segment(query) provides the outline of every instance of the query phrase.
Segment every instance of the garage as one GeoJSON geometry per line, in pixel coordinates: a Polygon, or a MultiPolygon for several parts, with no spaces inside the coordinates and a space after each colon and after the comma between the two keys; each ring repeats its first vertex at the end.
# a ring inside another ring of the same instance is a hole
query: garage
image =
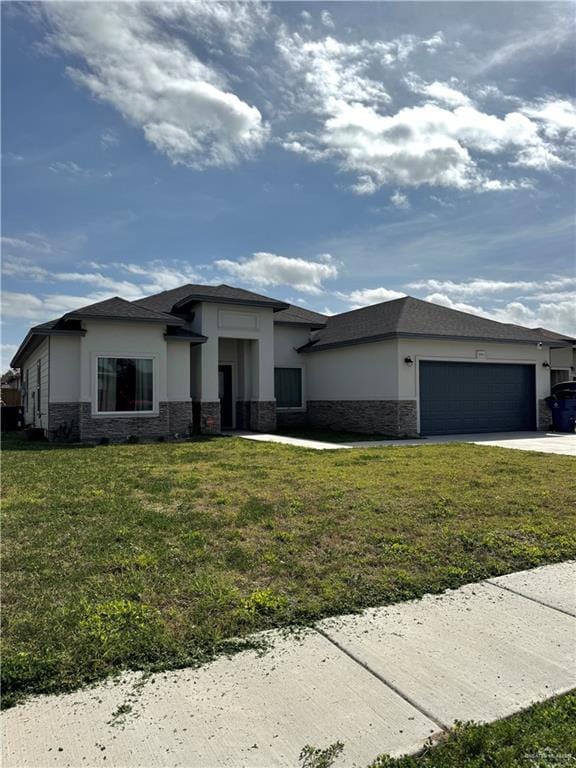
{"type": "Polygon", "coordinates": [[[536,426],[535,403],[535,368],[531,364],[468,363],[441,361],[420,361],[419,367],[420,389],[420,431],[422,435],[431,435],[534,430],[536,426]]]}

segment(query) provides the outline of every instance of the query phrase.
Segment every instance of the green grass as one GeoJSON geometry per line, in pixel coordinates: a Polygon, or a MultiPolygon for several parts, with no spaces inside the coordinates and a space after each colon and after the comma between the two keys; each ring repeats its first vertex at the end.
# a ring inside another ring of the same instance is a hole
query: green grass
{"type": "Polygon", "coordinates": [[[398,758],[380,757],[369,768],[554,768],[558,766],[573,766],[576,762],[576,690],[556,699],[535,705],[529,709],[506,719],[485,725],[461,724],[449,733],[439,745],[427,748],[420,756],[398,758]]]}
{"type": "Polygon", "coordinates": [[[3,692],[7,706],[28,693],[68,690],[125,668],[160,669],[198,663],[238,645],[237,639],[259,629],[308,623],[323,617],[439,591],[488,576],[576,557],[576,487],[570,481],[576,464],[572,458],[458,444],[319,452],[228,437],[187,443],[88,447],[61,447],[7,440],[3,458],[3,692]]]}

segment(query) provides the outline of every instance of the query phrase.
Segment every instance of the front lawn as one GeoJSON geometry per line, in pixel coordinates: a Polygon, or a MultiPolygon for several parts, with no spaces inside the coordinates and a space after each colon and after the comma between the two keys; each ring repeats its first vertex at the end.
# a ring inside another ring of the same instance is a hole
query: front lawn
{"type": "Polygon", "coordinates": [[[232,438],[215,438],[190,443],[84,447],[57,447],[6,440],[3,465],[3,691],[8,705],[27,693],[65,690],[101,678],[121,668],[163,668],[197,663],[235,645],[232,640],[255,630],[311,621],[326,616],[410,598],[497,574],[576,557],[576,488],[572,480],[576,463],[572,458],[458,444],[319,452],[232,438]]]}

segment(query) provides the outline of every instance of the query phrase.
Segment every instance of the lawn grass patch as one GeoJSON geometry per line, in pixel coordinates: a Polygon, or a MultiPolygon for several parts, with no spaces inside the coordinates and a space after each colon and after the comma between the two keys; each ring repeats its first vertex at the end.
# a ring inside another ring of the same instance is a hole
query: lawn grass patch
{"type": "Polygon", "coordinates": [[[5,441],[3,468],[3,693],[7,706],[29,693],[66,691],[126,668],[158,670],[200,663],[245,641],[241,639],[258,630],[307,624],[324,617],[416,597],[490,576],[576,557],[576,489],[570,480],[576,462],[568,457],[458,444],[320,452],[225,437],[188,442],[82,448],[26,443],[13,438],[5,441]]]}
{"type": "Polygon", "coordinates": [[[534,766],[538,768],[549,768],[574,765],[576,761],[576,690],[549,701],[537,704],[511,717],[488,724],[460,724],[449,732],[440,744],[428,747],[418,756],[395,758],[383,756],[373,762],[369,768],[520,768],[524,766],[534,766]]]}
{"type": "Polygon", "coordinates": [[[420,439],[417,437],[405,438],[391,435],[387,435],[380,433],[367,433],[343,431],[301,427],[303,428],[282,428],[278,430],[278,434],[291,437],[302,439],[314,440],[322,442],[343,443],[349,443],[367,441],[384,441],[408,439],[420,439]]]}

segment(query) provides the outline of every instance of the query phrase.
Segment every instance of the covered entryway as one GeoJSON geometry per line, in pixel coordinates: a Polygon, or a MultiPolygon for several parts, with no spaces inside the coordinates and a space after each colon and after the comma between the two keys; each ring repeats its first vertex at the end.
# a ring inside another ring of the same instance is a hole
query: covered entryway
{"type": "Polygon", "coordinates": [[[485,432],[498,432],[532,430],[536,429],[535,368],[531,364],[469,363],[441,361],[420,361],[420,431],[422,435],[458,434],[485,432]]]}

